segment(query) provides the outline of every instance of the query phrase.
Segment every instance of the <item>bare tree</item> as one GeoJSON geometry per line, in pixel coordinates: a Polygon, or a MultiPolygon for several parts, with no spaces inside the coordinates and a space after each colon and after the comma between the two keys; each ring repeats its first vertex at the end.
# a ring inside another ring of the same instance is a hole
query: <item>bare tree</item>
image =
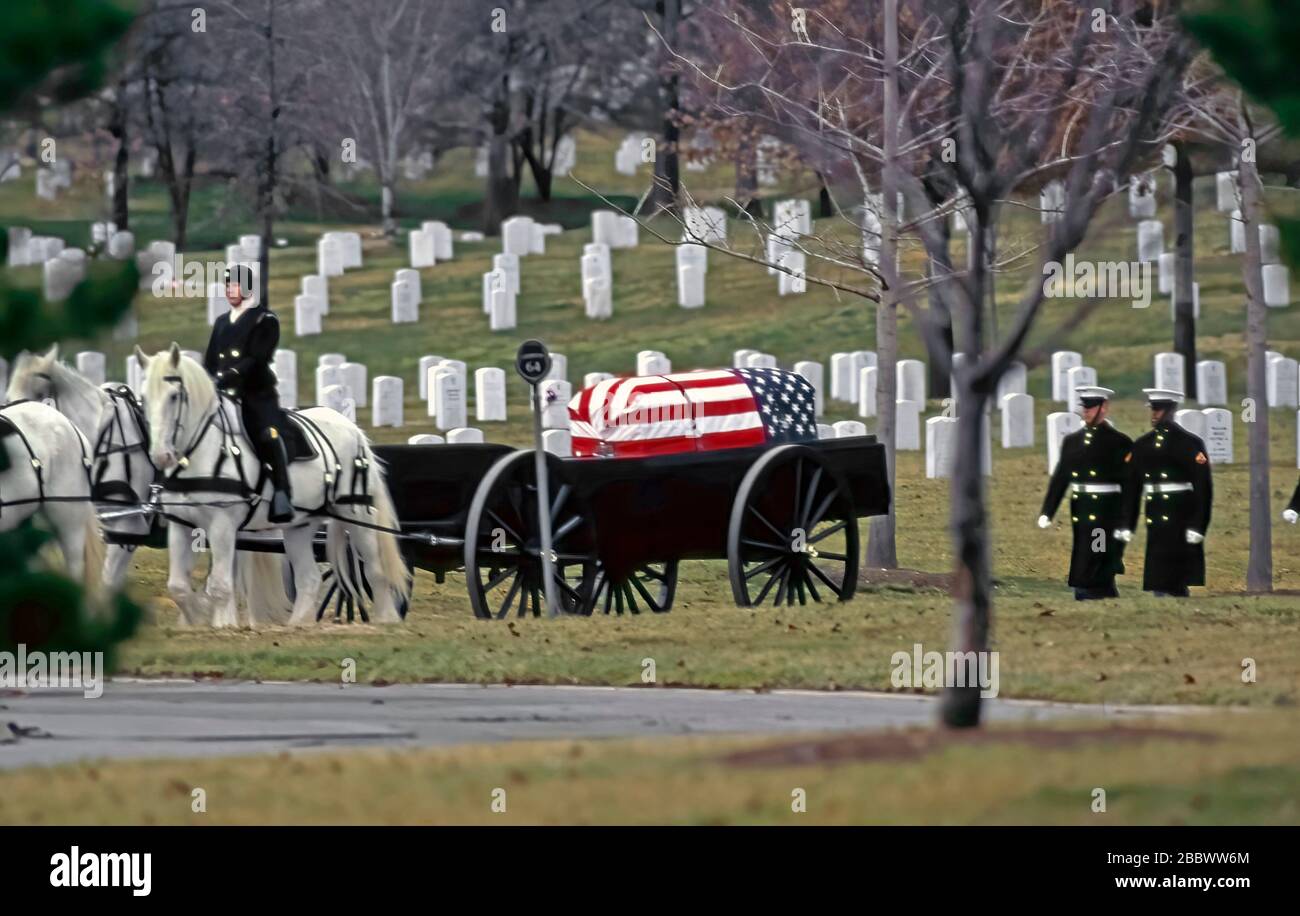
{"type": "Polygon", "coordinates": [[[433,118],[433,108],[448,99],[448,71],[457,59],[456,51],[463,40],[468,6],[461,0],[396,0],[387,4],[367,5],[335,0],[327,4],[327,15],[313,24],[314,44],[323,50],[327,65],[323,75],[335,89],[330,105],[336,106],[334,117],[347,125],[353,137],[364,138],[358,149],[374,166],[381,190],[381,218],[385,234],[396,233],[397,187],[401,159],[412,151],[415,128],[433,118]]]}
{"type": "MultiPolygon", "coordinates": [[[[952,477],[951,525],[954,545],[954,648],[962,653],[988,650],[992,618],[991,562],[982,456],[988,432],[983,410],[1042,314],[1046,293],[1041,276],[1080,244],[1100,204],[1154,143],[1161,143],[1191,48],[1170,14],[1137,0],[1118,0],[1089,10],[1043,0],[899,0],[897,65],[887,43],[893,25],[833,1],[806,5],[807,37],[766,29],[742,8],[730,8],[714,20],[733,30],[736,47],[750,48],[749,66],[733,70],[693,62],[697,80],[715,86],[730,112],[791,127],[825,162],[847,161],[865,181],[883,166],[896,177],[909,211],[898,230],[918,237],[928,263],[927,277],[906,280],[881,249],[880,267],[836,255],[827,236],[802,241],[819,249],[807,281],[856,292],[881,304],[894,298],[908,309],[944,371],[952,371],[957,399],[957,460],[952,477]],[[998,206],[1016,205],[1051,176],[1063,181],[1066,202],[1030,261],[1036,268],[1005,331],[993,338],[987,309],[994,219],[998,206]],[[952,236],[938,225],[957,204],[964,212],[972,256],[961,265],[952,253],[952,236]],[[870,110],[883,91],[890,96],[897,81],[898,112],[880,122],[870,110]],[[956,189],[953,205],[936,211],[930,193],[945,183],[956,189]],[[826,266],[860,277],[858,285],[813,274],[826,266]],[[916,292],[931,289],[930,309],[919,308],[916,292]],[[956,345],[944,341],[942,328],[951,326],[956,345]]],[[[979,687],[951,687],[944,697],[943,719],[952,726],[974,726],[980,718],[979,687]]],[[[1044,346],[1024,358],[1035,365],[1094,309],[1098,300],[1085,300],[1046,334],[1044,346]]],[[[888,447],[894,433],[880,424],[888,447]]],[[[885,218],[895,202],[886,194],[885,218]]]]}

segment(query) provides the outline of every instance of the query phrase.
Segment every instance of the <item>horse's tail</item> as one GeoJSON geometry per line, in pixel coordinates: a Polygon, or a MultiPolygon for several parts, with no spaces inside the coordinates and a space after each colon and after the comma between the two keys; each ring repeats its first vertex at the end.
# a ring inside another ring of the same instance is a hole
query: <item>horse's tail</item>
{"type": "Polygon", "coordinates": [[[91,507],[87,512],[83,523],[84,531],[83,560],[83,578],[86,591],[93,594],[98,593],[102,586],[106,559],[106,545],[103,538],[98,517],[91,507]]]}
{"type": "Polygon", "coordinates": [[[377,525],[386,530],[376,532],[378,544],[382,576],[388,582],[396,603],[403,605],[409,600],[412,588],[412,576],[402,556],[397,537],[392,532],[399,529],[400,525],[387,484],[383,466],[366,443],[364,449],[374,474],[371,484],[377,525]]]}
{"type": "Polygon", "coordinates": [[[285,591],[282,555],[261,551],[239,551],[236,555],[235,571],[237,596],[247,608],[250,626],[286,624],[291,611],[291,604],[285,591]]]}

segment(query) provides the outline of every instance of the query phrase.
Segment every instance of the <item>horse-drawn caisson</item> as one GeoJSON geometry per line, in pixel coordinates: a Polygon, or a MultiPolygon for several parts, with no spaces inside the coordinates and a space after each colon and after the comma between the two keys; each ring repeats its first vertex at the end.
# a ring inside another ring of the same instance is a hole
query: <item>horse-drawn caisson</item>
{"type": "MultiPolygon", "coordinates": [[[[213,624],[234,624],[234,590],[273,607],[282,579],[275,553],[286,553],[295,595],[291,623],[319,620],[332,601],[377,623],[394,619],[406,609],[411,569],[424,569],[442,583],[448,572],[465,571],[472,611],[481,619],[541,613],[545,600],[534,452],[494,444],[374,445],[342,415],[321,407],[291,413],[313,447],[291,466],[294,518],[286,524],[266,520],[270,483],[243,435],[237,406],[215,388],[204,369],[174,348],[146,358],[142,403],[124,385],[95,386],[58,360],[56,352],[21,357],[14,368],[9,397],[53,402],[79,430],[87,448],[84,494],[93,492],[112,552],[104,577],[119,583],[135,544],[165,540],[172,554],[169,587],[184,609],[203,600],[188,591],[195,530],[201,530],[214,563],[208,589],[213,624]],[[236,548],[248,553],[241,580],[234,577],[236,548]],[[323,561],[330,591],[319,598],[323,561]]],[[[605,380],[578,393],[568,405],[574,458],[547,457],[553,569],[558,604],[566,614],[666,612],[673,603],[681,559],[726,559],[733,597],[739,606],[848,599],[856,588],[859,548],[857,519],[887,511],[889,503],[883,449],[872,436],[818,440],[811,385],[799,375],[775,369],[729,369],[605,380]]]]}

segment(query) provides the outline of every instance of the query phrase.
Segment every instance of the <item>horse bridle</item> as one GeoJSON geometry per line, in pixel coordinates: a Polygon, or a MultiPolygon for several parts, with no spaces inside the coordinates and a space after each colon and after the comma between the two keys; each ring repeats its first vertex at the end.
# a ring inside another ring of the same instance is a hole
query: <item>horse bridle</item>
{"type": "Polygon", "coordinates": [[[151,483],[157,478],[157,469],[149,455],[150,441],[148,426],[143,417],[143,411],[129,387],[121,386],[108,391],[114,415],[101,430],[96,441],[92,456],[97,465],[92,486],[92,496],[98,500],[118,502],[114,495],[124,496],[127,503],[140,501],[132,486],[131,452],[142,451],[143,458],[152,472],[151,483]],[[106,480],[112,456],[123,455],[124,480],[106,480]],[[121,411],[124,407],[134,424],[139,439],[134,442],[128,441],[128,435],[121,411]],[[114,444],[114,429],[120,432],[121,444],[114,444]]]}

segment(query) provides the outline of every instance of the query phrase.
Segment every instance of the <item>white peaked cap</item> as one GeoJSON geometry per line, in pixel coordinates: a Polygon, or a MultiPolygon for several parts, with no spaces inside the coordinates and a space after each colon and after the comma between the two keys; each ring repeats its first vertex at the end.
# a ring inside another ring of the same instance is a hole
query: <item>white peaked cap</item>
{"type": "Polygon", "coordinates": [[[1151,388],[1147,388],[1142,390],[1147,398],[1148,402],[1157,402],[1166,401],[1176,403],[1182,403],[1184,399],[1183,392],[1171,389],[1151,388]]]}

